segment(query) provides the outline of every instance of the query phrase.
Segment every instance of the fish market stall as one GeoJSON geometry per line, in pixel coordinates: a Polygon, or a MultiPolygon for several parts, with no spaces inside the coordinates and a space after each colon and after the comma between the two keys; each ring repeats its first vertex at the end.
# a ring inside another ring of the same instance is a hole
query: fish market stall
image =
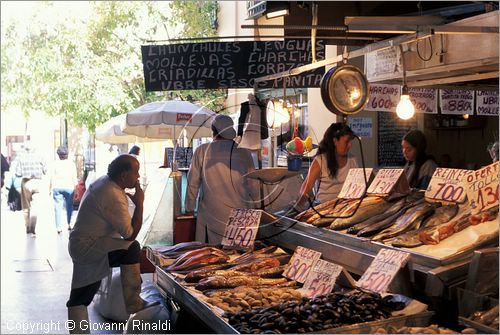
{"type": "Polygon", "coordinates": [[[192,242],[191,247],[188,243],[180,244],[192,249],[188,253],[172,252],[172,247],[148,248],[148,258],[156,264],[156,283],[164,296],[180,304],[182,308],[200,320],[216,333],[245,333],[273,331],[300,333],[312,332],[341,333],[370,333],[379,328],[411,326],[428,326],[434,313],[427,310],[427,305],[402,295],[388,295],[337,287],[332,293],[311,298],[304,297],[297,283],[282,276],[283,264],[290,260],[290,256],[281,249],[271,246],[242,254],[221,250],[192,242]],[[212,259],[219,256],[225,259],[212,263],[212,259]],[[245,276],[240,278],[239,274],[246,272],[245,276]],[[169,260],[166,256],[177,257],[169,260]]]}

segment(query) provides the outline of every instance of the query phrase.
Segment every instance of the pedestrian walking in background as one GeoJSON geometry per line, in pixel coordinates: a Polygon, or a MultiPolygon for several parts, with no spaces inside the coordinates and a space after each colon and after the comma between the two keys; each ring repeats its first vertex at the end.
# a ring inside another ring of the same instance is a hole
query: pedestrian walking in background
{"type": "Polygon", "coordinates": [[[140,150],[141,150],[139,146],[135,145],[134,146],[133,145],[129,151],[129,155],[130,154],[137,158],[140,154],[140,150]]]}
{"type": "Polygon", "coordinates": [[[7,160],[4,156],[5,155],[1,154],[1,184],[0,188],[4,186],[5,174],[6,171],[9,171],[9,164],[7,160]]]}
{"type": "Polygon", "coordinates": [[[75,186],[77,183],[77,179],[76,166],[74,162],[68,159],[68,150],[65,146],[61,146],[57,149],[57,153],[59,160],[54,161],[54,167],[51,176],[51,184],[52,196],[54,201],[55,219],[56,228],[59,235],[62,231],[61,215],[65,206],[66,211],[66,218],[68,230],[71,230],[71,220],[73,209],[73,202],[75,186]]]}
{"type": "Polygon", "coordinates": [[[21,204],[26,227],[26,233],[35,238],[35,231],[40,204],[40,192],[44,190],[44,183],[43,179],[47,172],[47,168],[45,160],[42,156],[37,153],[30,140],[27,140],[24,145],[24,152],[20,153],[16,167],[16,175],[22,178],[21,185],[21,204]]]}

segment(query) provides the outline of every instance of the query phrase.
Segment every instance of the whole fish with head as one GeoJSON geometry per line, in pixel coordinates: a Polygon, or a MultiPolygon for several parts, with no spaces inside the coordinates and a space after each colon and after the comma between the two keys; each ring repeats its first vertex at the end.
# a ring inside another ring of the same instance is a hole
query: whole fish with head
{"type": "Polygon", "coordinates": [[[452,205],[448,205],[442,206],[436,209],[434,214],[423,221],[421,227],[418,229],[409,231],[399,236],[383,241],[384,243],[389,244],[395,247],[402,247],[411,248],[419,246],[423,244],[418,235],[425,230],[450,221],[458,214],[459,207],[456,203],[452,205]]]}
{"type": "Polygon", "coordinates": [[[371,196],[360,199],[357,199],[357,201],[348,206],[339,214],[337,218],[333,218],[332,222],[328,228],[335,230],[339,230],[347,228],[352,225],[359,222],[359,220],[365,218],[372,213],[377,212],[378,208],[387,207],[387,203],[382,197],[374,196],[371,196]]]}
{"type": "Polygon", "coordinates": [[[374,216],[370,217],[363,221],[352,226],[347,229],[347,233],[352,234],[356,234],[363,229],[379,222],[396,213],[403,207],[405,203],[405,199],[401,199],[396,201],[384,212],[374,216]]]}
{"type": "Polygon", "coordinates": [[[385,229],[378,234],[373,237],[372,240],[381,240],[392,237],[396,236],[405,232],[412,229],[418,229],[424,219],[433,214],[436,208],[440,204],[433,204],[425,202],[415,207],[409,208],[404,214],[397,218],[393,225],[385,229]]]}
{"type": "Polygon", "coordinates": [[[340,199],[335,205],[319,209],[317,208],[323,204],[321,204],[310,209],[314,213],[306,220],[300,220],[310,224],[311,224],[324,216],[334,216],[338,215],[347,207],[356,203],[356,199],[340,199]]]}

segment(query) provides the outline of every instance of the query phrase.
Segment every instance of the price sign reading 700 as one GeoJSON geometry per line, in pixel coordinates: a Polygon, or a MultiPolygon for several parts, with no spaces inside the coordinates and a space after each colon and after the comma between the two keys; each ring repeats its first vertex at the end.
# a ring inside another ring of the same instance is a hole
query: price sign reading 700
{"type": "Polygon", "coordinates": [[[299,246],[298,245],[293,255],[288,264],[287,264],[283,273],[283,276],[301,283],[304,283],[312,267],[321,256],[321,253],[310,249],[299,246]]]}
{"type": "Polygon", "coordinates": [[[466,194],[463,181],[465,177],[474,171],[460,169],[442,168],[437,168],[434,173],[424,196],[428,199],[438,200],[461,203],[465,202],[466,194]]]}

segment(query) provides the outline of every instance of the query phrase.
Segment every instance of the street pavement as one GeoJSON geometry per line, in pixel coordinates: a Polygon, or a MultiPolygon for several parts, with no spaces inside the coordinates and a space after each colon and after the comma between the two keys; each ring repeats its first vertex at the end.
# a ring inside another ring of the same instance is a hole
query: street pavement
{"type": "MultiPolygon", "coordinates": [[[[66,228],[61,234],[57,234],[54,218],[52,199],[47,195],[43,196],[41,200],[43,210],[39,216],[36,228],[36,237],[31,237],[26,234],[22,211],[13,212],[8,209],[6,202],[6,193],[2,193],[1,202],[1,334],[68,334],[65,324],[67,317],[67,310],[65,304],[69,296],[72,271],[72,263],[67,249],[69,232],[66,228]]],[[[95,310],[91,304],[89,310],[90,322],[104,326],[109,325],[95,310]]],[[[103,329],[93,329],[91,333],[122,333],[103,329]]],[[[73,222],[76,217],[76,210],[73,214],[73,222]]]]}

